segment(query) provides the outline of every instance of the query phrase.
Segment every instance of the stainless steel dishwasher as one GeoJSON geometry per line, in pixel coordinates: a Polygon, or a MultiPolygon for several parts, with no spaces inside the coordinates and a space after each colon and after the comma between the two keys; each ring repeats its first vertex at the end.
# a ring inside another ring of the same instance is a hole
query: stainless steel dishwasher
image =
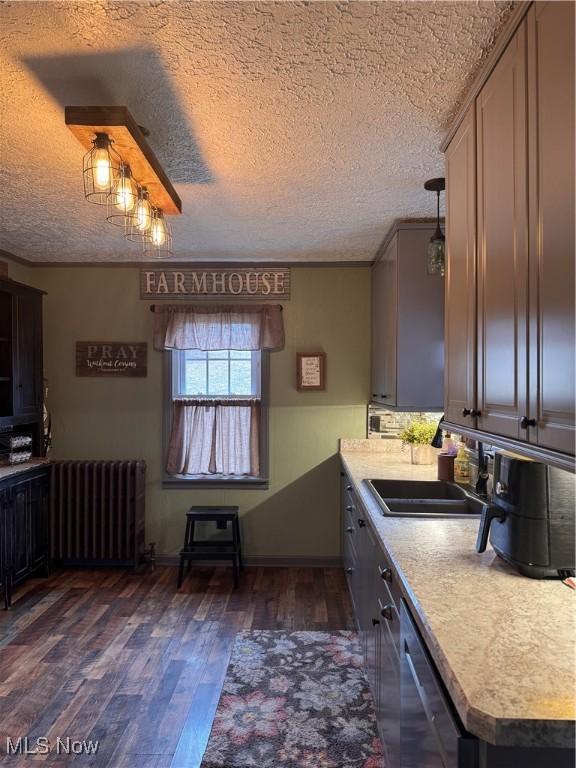
{"type": "Polygon", "coordinates": [[[464,731],[440,682],[432,662],[406,605],[402,599],[401,609],[401,768],[475,768],[478,764],[478,740],[464,731]]]}

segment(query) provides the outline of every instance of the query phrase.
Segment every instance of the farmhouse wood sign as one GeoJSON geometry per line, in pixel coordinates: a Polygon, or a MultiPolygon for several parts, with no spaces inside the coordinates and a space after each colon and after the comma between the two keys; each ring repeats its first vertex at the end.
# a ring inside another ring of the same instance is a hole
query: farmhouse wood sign
{"type": "Polygon", "coordinates": [[[147,373],[147,343],[135,342],[109,342],[77,341],[76,346],[76,376],[83,377],[145,377],[147,373]]]}
{"type": "Polygon", "coordinates": [[[286,268],[234,268],[198,270],[182,268],[183,269],[142,269],[140,273],[140,290],[142,299],[155,298],[193,297],[198,298],[262,298],[285,299],[290,298],[290,270],[286,268]]]}

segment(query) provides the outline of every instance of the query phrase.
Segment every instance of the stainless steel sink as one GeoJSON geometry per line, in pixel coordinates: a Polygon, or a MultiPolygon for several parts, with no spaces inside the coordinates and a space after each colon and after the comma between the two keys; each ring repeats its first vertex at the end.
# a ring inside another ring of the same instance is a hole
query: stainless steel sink
{"type": "Polygon", "coordinates": [[[366,481],[369,487],[379,504],[383,515],[397,517],[452,518],[479,517],[485,502],[456,484],[443,481],[390,480],[374,479],[366,481]]]}

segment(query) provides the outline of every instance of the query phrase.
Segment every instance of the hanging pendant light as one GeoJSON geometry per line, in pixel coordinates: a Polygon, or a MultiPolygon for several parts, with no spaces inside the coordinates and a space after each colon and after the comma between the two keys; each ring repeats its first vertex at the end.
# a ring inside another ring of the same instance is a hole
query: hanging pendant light
{"type": "Polygon", "coordinates": [[[83,177],[85,198],[90,202],[101,205],[105,205],[117,182],[119,176],[122,163],[120,156],[112,147],[112,142],[107,133],[97,133],[92,141],[93,146],[83,157],[83,177]]]}
{"type": "Polygon", "coordinates": [[[170,228],[161,209],[153,207],[150,227],[143,237],[144,252],[153,258],[161,259],[170,257],[172,254],[172,238],[170,228]]]}
{"type": "Polygon", "coordinates": [[[139,194],[138,188],[131,175],[130,167],[122,163],[117,180],[112,191],[107,200],[107,221],[116,226],[121,226],[126,228],[129,219],[136,219],[136,206],[139,194]]]}
{"type": "Polygon", "coordinates": [[[436,275],[444,276],[445,272],[445,237],[440,226],[440,193],[445,190],[445,177],[427,180],[424,184],[424,188],[429,191],[434,191],[437,195],[437,216],[436,229],[434,234],[430,240],[427,250],[427,273],[430,275],[436,275]]]}
{"type": "Polygon", "coordinates": [[[125,217],[125,237],[131,241],[140,241],[150,230],[152,223],[153,208],[150,202],[148,190],[144,187],[138,187],[138,194],[133,217],[132,215],[125,217]]]}

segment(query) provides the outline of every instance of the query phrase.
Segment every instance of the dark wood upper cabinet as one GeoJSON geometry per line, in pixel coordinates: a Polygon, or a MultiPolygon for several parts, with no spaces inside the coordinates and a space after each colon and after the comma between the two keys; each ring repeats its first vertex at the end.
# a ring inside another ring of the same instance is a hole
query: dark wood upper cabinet
{"type": "Polygon", "coordinates": [[[476,178],[475,113],[473,105],[464,119],[446,152],[446,245],[447,249],[445,319],[445,418],[449,422],[471,426],[476,424],[472,412],[476,407],[476,178]]]}
{"type": "Polygon", "coordinates": [[[575,446],[575,345],[574,322],[575,247],[574,228],[575,204],[574,184],[575,150],[574,4],[569,2],[537,2],[528,13],[528,78],[530,157],[530,325],[529,366],[530,398],[528,417],[535,420],[535,427],[527,426],[528,440],[543,447],[573,454],[575,446]]]}
{"type": "Polygon", "coordinates": [[[532,3],[446,150],[447,194],[446,421],[510,441],[533,456],[563,462],[575,453],[575,342],[574,261],[575,257],[574,134],[574,4],[555,2],[532,3]],[[472,323],[467,319],[476,300],[476,313],[472,323]],[[471,360],[470,349],[476,349],[476,372],[471,360]],[[475,205],[476,222],[470,212],[475,205]]]}
{"type": "Polygon", "coordinates": [[[16,296],[15,306],[13,336],[14,340],[13,349],[13,412],[14,416],[35,415],[42,409],[43,374],[42,367],[42,295],[36,292],[24,292],[16,296]]]}
{"type": "Polygon", "coordinates": [[[476,100],[477,140],[478,342],[477,377],[478,426],[481,430],[513,438],[521,438],[520,420],[526,414],[527,390],[528,227],[527,193],[527,172],[526,25],[523,21],[476,100]]]}
{"type": "Polygon", "coordinates": [[[372,306],[372,342],[371,359],[372,363],[371,396],[372,401],[392,406],[396,405],[396,377],[397,301],[397,239],[393,238],[380,258],[372,268],[371,286],[372,306]]]}
{"type": "Polygon", "coordinates": [[[371,401],[384,406],[420,410],[441,410],[443,403],[444,337],[444,281],[440,276],[426,274],[426,255],[428,242],[435,228],[412,222],[400,222],[372,269],[372,364],[371,401]]]}
{"type": "Polygon", "coordinates": [[[27,424],[34,435],[34,452],[37,456],[42,452],[41,439],[41,431],[43,396],[42,310],[42,292],[31,287],[3,278],[0,282],[0,426],[5,427],[11,426],[20,427],[27,424]]]}

